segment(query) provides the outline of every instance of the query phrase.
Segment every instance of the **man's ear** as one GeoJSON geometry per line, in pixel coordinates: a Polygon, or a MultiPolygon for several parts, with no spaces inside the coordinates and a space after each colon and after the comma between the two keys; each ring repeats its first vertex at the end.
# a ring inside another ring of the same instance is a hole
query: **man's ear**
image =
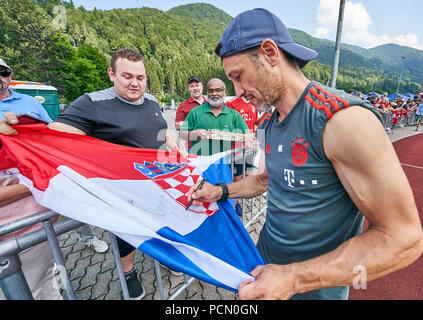
{"type": "Polygon", "coordinates": [[[264,39],[266,40],[263,40],[259,50],[259,52],[263,54],[264,57],[272,67],[276,65],[279,59],[280,53],[279,48],[277,45],[273,40],[269,39],[264,39]]]}
{"type": "Polygon", "coordinates": [[[112,69],[113,68],[108,68],[107,72],[108,71],[109,78],[111,82],[114,82],[114,73],[112,69]]]}

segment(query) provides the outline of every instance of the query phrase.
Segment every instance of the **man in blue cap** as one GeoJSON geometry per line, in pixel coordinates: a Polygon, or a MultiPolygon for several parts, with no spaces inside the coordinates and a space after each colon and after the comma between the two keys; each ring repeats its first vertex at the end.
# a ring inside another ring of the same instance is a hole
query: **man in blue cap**
{"type": "Polygon", "coordinates": [[[261,172],[234,183],[212,185],[205,183],[201,190],[194,192],[195,186],[189,191],[197,205],[202,201],[214,201],[232,198],[253,197],[268,191],[268,209],[265,223],[256,246],[268,264],[258,267],[251,272],[256,281],[241,284],[238,297],[245,299],[347,299],[349,286],[355,286],[382,276],[411,264],[420,256],[423,249],[423,234],[410,186],[382,125],[379,114],[369,103],[341,91],[326,87],[305,77],[301,68],[317,57],[317,52],[294,42],[282,21],[266,9],[255,9],[240,13],[227,27],[216,49],[229,79],[233,82],[237,96],[246,98],[263,113],[275,107],[272,117],[264,123],[265,138],[262,144],[261,172]],[[370,227],[361,234],[364,217],[369,221],[370,227]]]}

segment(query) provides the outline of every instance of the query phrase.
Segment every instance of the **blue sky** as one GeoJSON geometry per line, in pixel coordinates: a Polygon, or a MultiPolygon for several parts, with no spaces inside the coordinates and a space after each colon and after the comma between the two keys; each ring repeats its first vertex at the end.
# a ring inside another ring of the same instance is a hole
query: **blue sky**
{"type": "MultiPolygon", "coordinates": [[[[342,41],[351,44],[367,48],[371,48],[386,43],[393,43],[404,45],[423,50],[423,26],[422,22],[423,12],[423,0],[346,0],[346,7],[342,41]]],[[[94,8],[102,9],[148,7],[156,8],[165,11],[182,4],[196,3],[200,2],[209,3],[223,10],[232,16],[246,10],[258,7],[266,8],[279,16],[287,27],[299,29],[319,38],[335,40],[339,8],[339,0],[208,0],[118,0],[72,0],[75,6],[83,5],[88,11],[94,8]]]]}

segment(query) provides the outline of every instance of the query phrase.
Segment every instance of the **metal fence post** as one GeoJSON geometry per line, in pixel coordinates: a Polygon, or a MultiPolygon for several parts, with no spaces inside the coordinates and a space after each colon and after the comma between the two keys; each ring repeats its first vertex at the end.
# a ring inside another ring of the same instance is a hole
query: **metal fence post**
{"type": "Polygon", "coordinates": [[[6,299],[9,300],[33,300],[33,297],[27,282],[21,269],[22,265],[21,260],[17,254],[12,256],[5,256],[0,258],[0,286],[6,299]]]}
{"type": "Polygon", "coordinates": [[[161,275],[160,265],[158,261],[154,259],[155,269],[157,282],[158,282],[160,296],[161,300],[164,300],[164,293],[163,284],[162,280],[161,275]]]}
{"type": "Polygon", "coordinates": [[[76,300],[76,298],[72,288],[71,282],[67,274],[65,265],[63,257],[60,248],[53,226],[50,220],[46,220],[48,221],[43,221],[43,226],[45,230],[48,241],[54,258],[59,271],[59,274],[62,282],[65,286],[65,290],[67,294],[68,300],[76,300]]]}
{"type": "Polygon", "coordinates": [[[115,235],[109,231],[109,238],[111,243],[112,251],[117,269],[122,289],[124,300],[129,300],[129,294],[128,289],[125,278],[122,265],[120,260],[120,256],[119,252],[115,235]]]}

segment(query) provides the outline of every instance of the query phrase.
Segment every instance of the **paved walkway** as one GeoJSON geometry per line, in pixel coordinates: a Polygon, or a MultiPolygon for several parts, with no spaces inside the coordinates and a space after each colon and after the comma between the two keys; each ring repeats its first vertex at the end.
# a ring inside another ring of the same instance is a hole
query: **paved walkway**
{"type": "MultiPolygon", "coordinates": [[[[123,299],[121,287],[113,256],[111,252],[108,232],[95,227],[95,232],[99,238],[109,243],[109,250],[103,254],[98,254],[92,249],[86,248],[77,241],[77,235],[74,230],[64,234],[60,237],[60,245],[73,289],[78,300],[92,299],[97,300],[119,300],[123,299]]],[[[195,279],[192,284],[179,295],[176,299],[189,300],[236,300],[236,294],[195,279]]],[[[143,285],[146,291],[145,300],[159,300],[160,296],[153,259],[137,251],[135,258],[135,267],[138,271],[143,285]]],[[[177,290],[184,283],[184,276],[173,276],[168,269],[161,267],[161,273],[165,298],[167,298],[177,290]]],[[[401,128],[394,128],[394,134],[388,135],[392,142],[421,132],[415,132],[415,126],[401,128]]],[[[262,215],[258,220],[247,229],[254,242],[256,243],[266,215],[262,215]]],[[[165,111],[165,117],[169,124],[169,128],[173,128],[173,122],[175,111],[165,111]]]]}
{"type": "Polygon", "coordinates": [[[401,128],[402,127],[397,127],[393,129],[393,134],[388,135],[392,143],[407,137],[423,133],[423,126],[420,126],[419,131],[415,131],[416,127],[416,125],[411,125],[413,126],[408,126],[401,128]]]}

